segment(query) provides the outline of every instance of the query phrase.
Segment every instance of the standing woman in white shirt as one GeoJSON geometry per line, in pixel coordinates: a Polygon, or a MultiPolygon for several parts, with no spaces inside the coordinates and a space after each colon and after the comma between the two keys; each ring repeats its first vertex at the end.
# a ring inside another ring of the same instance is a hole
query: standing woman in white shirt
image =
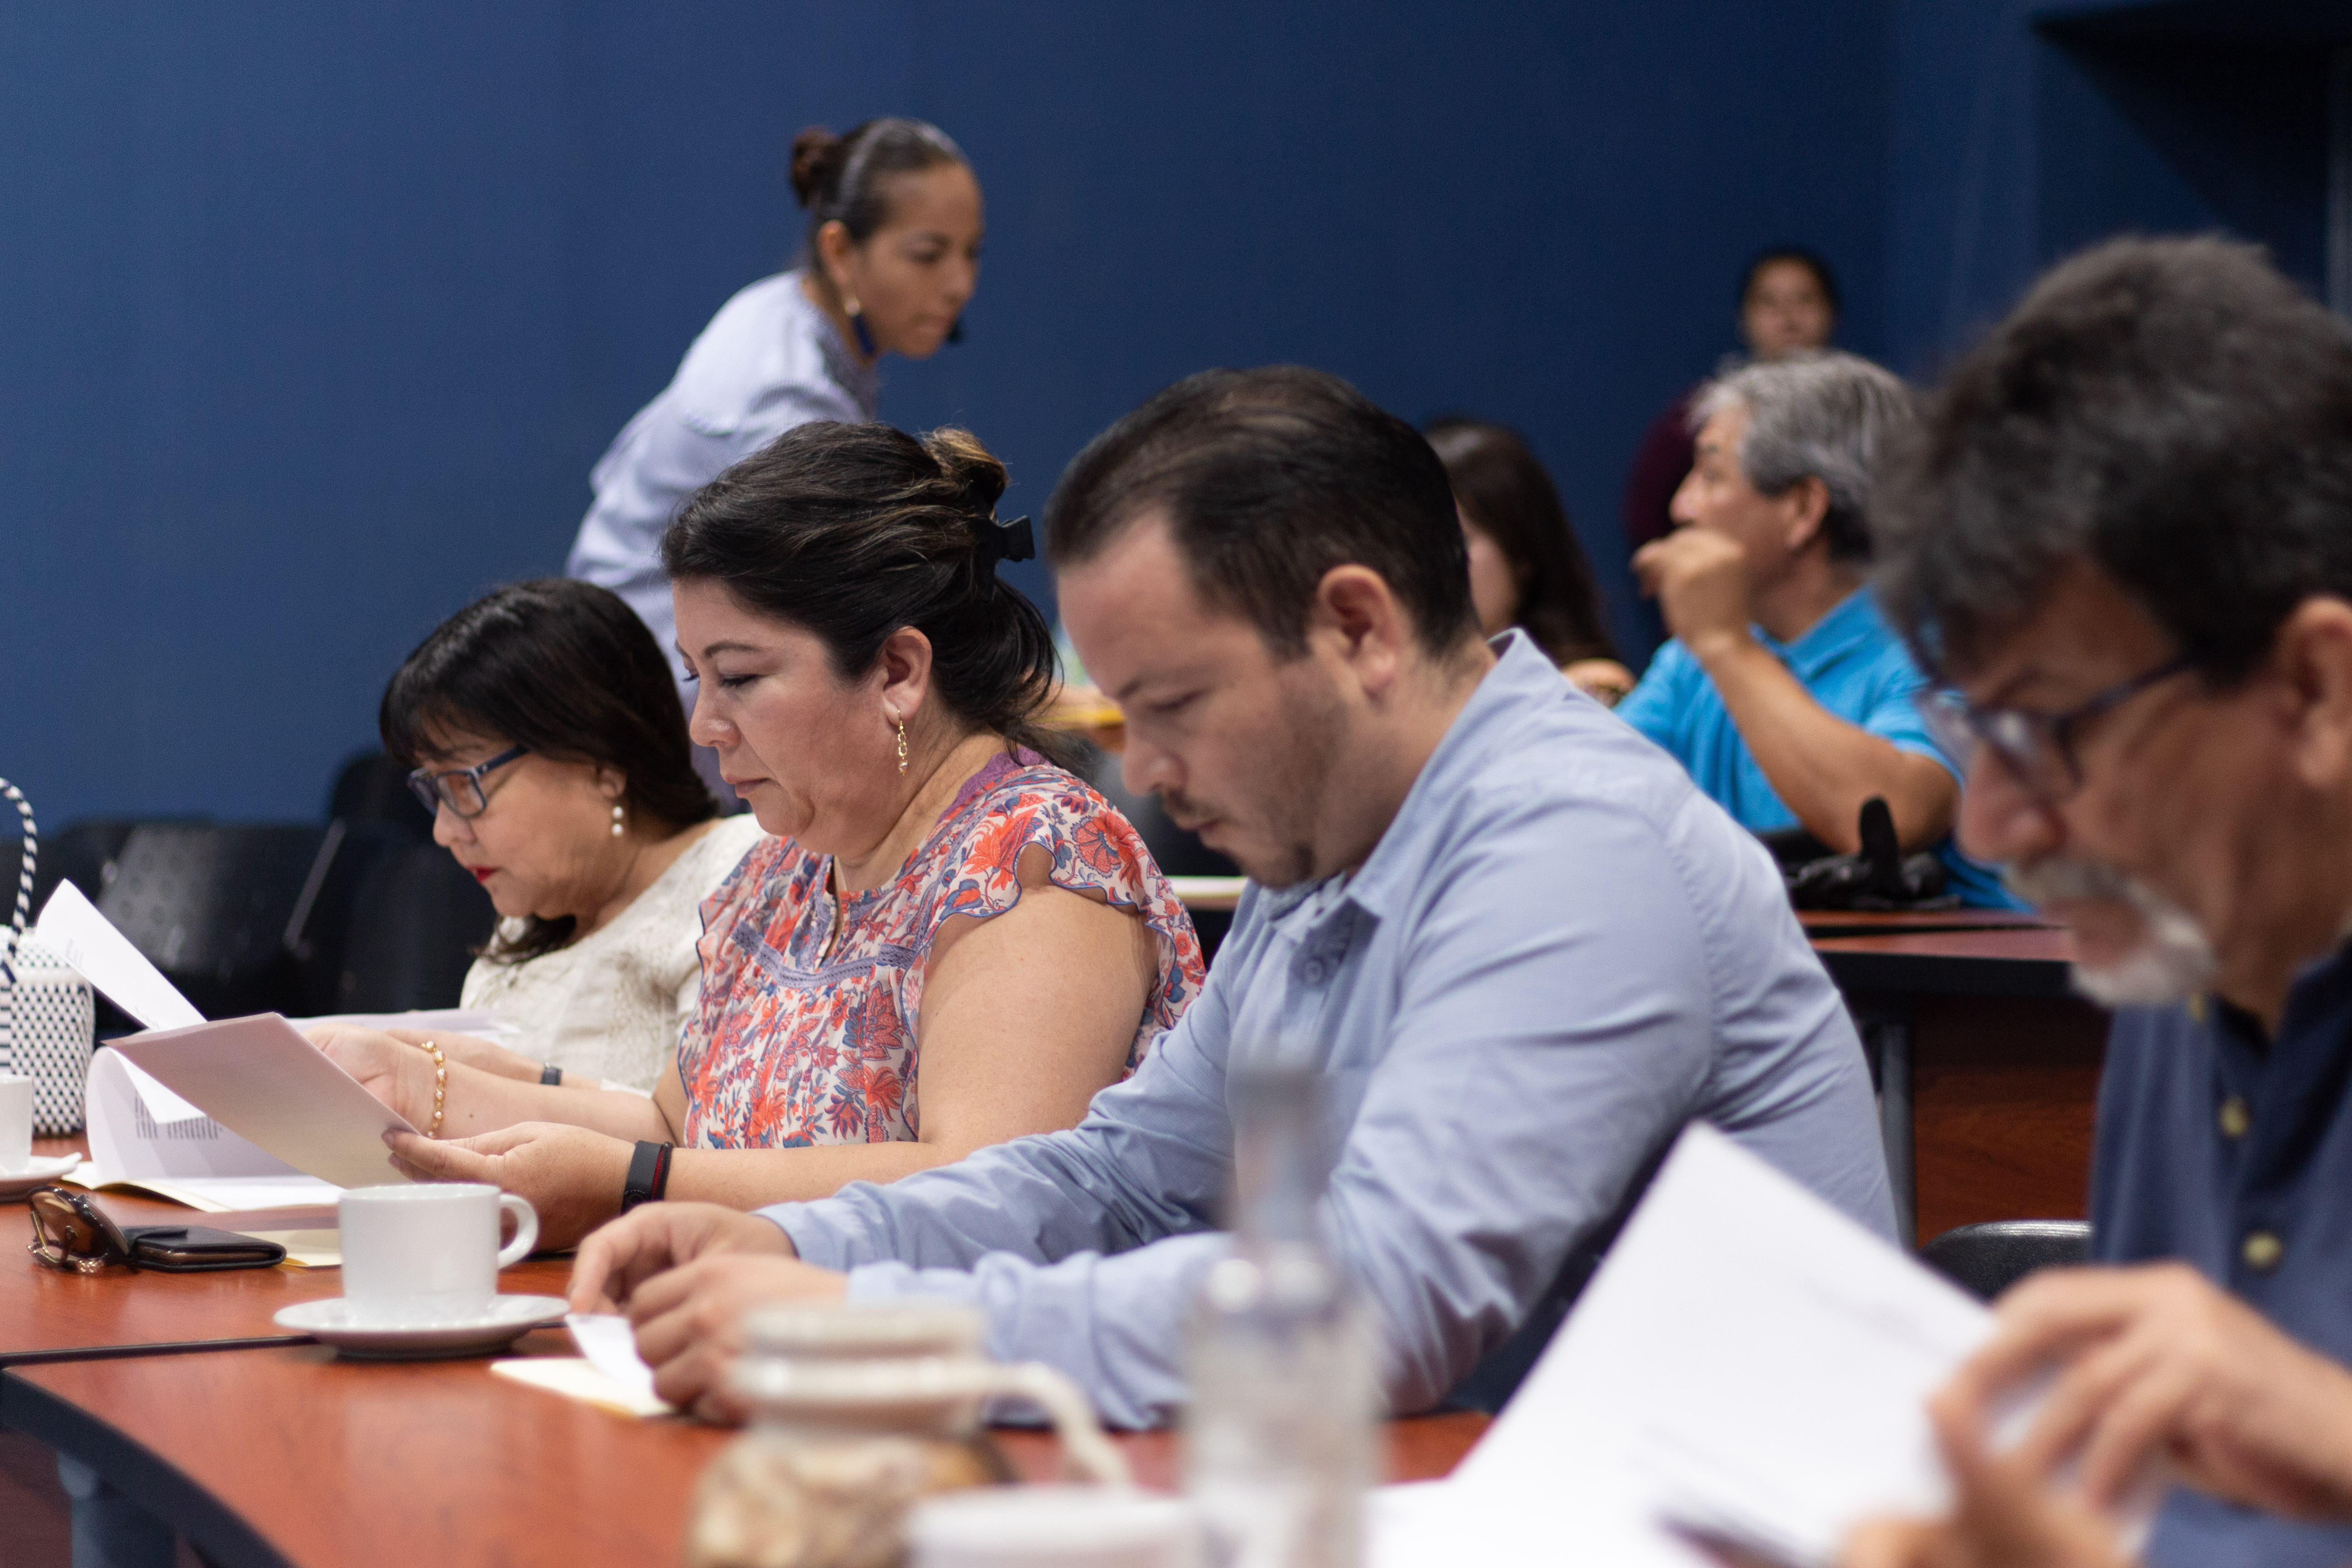
{"type": "Polygon", "coordinates": [[[567,563],[566,574],[615,590],[651,628],[690,709],[667,582],[659,564],[659,537],[686,496],[789,429],[811,421],[870,422],[877,418],[877,361],[887,352],[923,360],[950,339],[974,290],[984,225],[981,190],[959,147],[941,131],[925,121],[896,117],[871,120],[837,137],[821,126],[805,129],[793,140],[791,181],[809,220],[801,265],[747,287],[727,302],[689,348],[672,383],[625,426],[590,476],[596,494],[567,563]]]}

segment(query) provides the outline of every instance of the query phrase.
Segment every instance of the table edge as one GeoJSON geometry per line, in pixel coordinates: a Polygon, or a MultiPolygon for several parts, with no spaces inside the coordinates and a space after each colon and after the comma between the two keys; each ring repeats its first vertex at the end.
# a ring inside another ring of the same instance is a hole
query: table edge
{"type": "Polygon", "coordinates": [[[23,1433],[96,1469],[115,1489],[133,1497],[142,1509],[185,1537],[215,1568],[299,1568],[274,1548],[258,1530],[202,1486],[137,1441],[68,1400],[6,1371],[0,1371],[0,1426],[23,1433]]]}

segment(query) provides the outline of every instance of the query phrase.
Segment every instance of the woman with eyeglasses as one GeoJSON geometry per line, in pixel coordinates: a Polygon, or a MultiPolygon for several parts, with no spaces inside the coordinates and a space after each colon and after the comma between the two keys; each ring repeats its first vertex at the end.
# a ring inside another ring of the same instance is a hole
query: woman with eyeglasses
{"type": "Polygon", "coordinates": [[[718,805],[695,771],[669,668],[649,632],[617,595],[589,584],[551,578],[499,588],[449,618],[410,656],[387,687],[379,715],[386,752],[414,766],[409,784],[435,816],[435,837],[487,889],[502,921],[466,979],[460,1005],[495,1014],[509,1030],[509,1051],[475,1053],[473,1064],[538,1081],[604,1082],[642,1092],[652,1089],[698,991],[699,905],[764,834],[750,816],[718,820],[718,805]]]}
{"type": "MultiPolygon", "coordinates": [[[[1190,920],[1132,826],[1092,787],[1052,760],[1058,742],[1036,724],[1055,675],[1050,632],[1039,613],[996,569],[1034,551],[1027,521],[995,519],[1005,471],[968,433],[942,429],[921,440],[885,426],[813,423],[790,431],[692,496],[663,539],[682,646],[698,682],[690,731],[769,833],[702,907],[700,994],[652,1097],[536,1081],[486,1044],[326,1026],[312,1036],[331,1057],[426,1136],[389,1138],[397,1165],[419,1178],[488,1181],[531,1200],[547,1245],[561,1247],[635,1203],[677,1197],[745,1207],[827,1196],[852,1181],[887,1182],[1026,1134],[1076,1125],[1096,1093],[1127,1075],[1201,991],[1206,971],[1190,920]]],[[[501,731],[441,766],[488,764],[509,740],[501,731]]],[[[480,778],[495,815],[502,767],[480,778]]]]}

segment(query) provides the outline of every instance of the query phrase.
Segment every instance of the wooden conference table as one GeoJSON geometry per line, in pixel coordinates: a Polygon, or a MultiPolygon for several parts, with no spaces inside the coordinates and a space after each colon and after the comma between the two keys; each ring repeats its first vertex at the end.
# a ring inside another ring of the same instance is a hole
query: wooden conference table
{"type": "Polygon", "coordinates": [[[2081,1218],[2085,1213],[2095,1104],[2108,1018],[2069,988],[2072,939],[2064,930],[2029,915],[1990,910],[1957,910],[1926,914],[1804,914],[1808,934],[1864,1035],[1878,1073],[1884,1128],[1899,1200],[1912,1198],[1916,1237],[1925,1240],[1956,1226],[1999,1218],[2081,1218]]]}
{"type": "MultiPolygon", "coordinates": [[[[486,1359],[413,1363],[352,1362],[270,1323],[270,1314],[291,1302],[341,1293],[338,1271],[282,1268],[205,1275],[62,1275],[40,1267],[23,1249],[31,1229],[23,1204],[0,1205],[0,1562],[15,1568],[64,1568],[65,1511],[47,1449],[75,1457],[188,1540],[216,1568],[402,1568],[423,1560],[445,1568],[502,1568],[516,1562],[635,1564],[677,1562],[696,1477],[730,1433],[676,1419],[635,1420],[490,1375],[486,1359]]],[[[1450,1414],[1389,1424],[1387,1478],[1427,1479],[1447,1473],[1486,1426],[1485,1416],[1450,1414]]],[[[1172,1435],[1150,1432],[1117,1438],[1145,1485],[1173,1487],[1179,1461],[1172,1435]]],[[[1005,1430],[997,1436],[1017,1471],[1031,1480],[1055,1474],[1055,1447],[1044,1434],[1005,1430]]],[[[570,1259],[532,1258],[501,1275],[502,1291],[562,1295],[570,1259]]],[[[110,1194],[100,1200],[124,1224],[187,1215],[173,1206],[110,1194]]],[[[572,1355],[568,1335],[551,1329],[527,1334],[508,1354],[572,1355]]],[[[322,1211],[277,1211],[277,1227],[332,1222],[322,1211]]],[[[259,1228],[257,1215],[226,1222],[259,1228]]]]}

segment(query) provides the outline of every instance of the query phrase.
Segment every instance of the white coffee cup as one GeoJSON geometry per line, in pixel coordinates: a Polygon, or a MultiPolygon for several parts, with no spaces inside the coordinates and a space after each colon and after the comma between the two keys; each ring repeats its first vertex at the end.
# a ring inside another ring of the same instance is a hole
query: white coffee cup
{"type": "Polygon", "coordinates": [[[526,1257],[538,1241],[539,1223],[529,1200],[488,1184],[422,1183],[348,1189],[339,1200],[343,1293],[353,1321],[360,1325],[420,1327],[478,1321],[488,1315],[497,1293],[497,1272],[526,1257]],[[502,1211],[515,1215],[516,1235],[503,1250],[498,1246],[502,1211]]]}
{"type": "Polygon", "coordinates": [[[1191,1568],[1200,1560],[1196,1528],[1190,1505],[1179,1499],[1152,1495],[1128,1488],[1061,1485],[975,1489],[944,1494],[920,1501],[908,1514],[905,1531],[910,1568],[1191,1568]]]}
{"type": "Polygon", "coordinates": [[[15,1073],[0,1073],[0,1173],[19,1175],[30,1168],[32,1155],[33,1100],[34,1081],[30,1077],[15,1073]]]}

